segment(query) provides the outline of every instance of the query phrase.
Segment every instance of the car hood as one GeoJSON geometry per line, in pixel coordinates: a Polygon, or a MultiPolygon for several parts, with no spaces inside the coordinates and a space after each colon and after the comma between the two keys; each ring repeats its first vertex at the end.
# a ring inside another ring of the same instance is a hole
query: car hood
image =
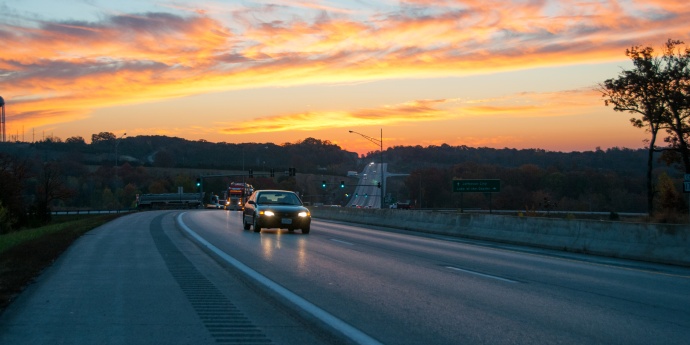
{"type": "Polygon", "coordinates": [[[258,209],[265,210],[271,210],[275,212],[293,212],[308,211],[307,207],[292,205],[276,205],[266,204],[264,205],[259,205],[258,209]]]}

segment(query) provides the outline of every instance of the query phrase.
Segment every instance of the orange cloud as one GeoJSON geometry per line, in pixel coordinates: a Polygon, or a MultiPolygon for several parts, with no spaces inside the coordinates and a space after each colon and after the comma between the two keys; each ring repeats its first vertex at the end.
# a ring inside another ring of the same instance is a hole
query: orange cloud
{"type": "Polygon", "coordinates": [[[580,90],[570,90],[554,92],[538,93],[532,92],[507,95],[499,98],[485,99],[467,101],[459,108],[462,113],[467,116],[520,117],[544,117],[567,116],[579,113],[596,106],[600,107],[604,104],[600,101],[600,94],[596,91],[592,89],[582,89],[580,90]]]}
{"type": "MultiPolygon", "coordinates": [[[[458,1],[407,0],[388,12],[353,10],[297,0],[286,3],[291,9],[284,17],[276,7],[258,6],[234,11],[228,24],[212,17],[200,5],[187,15],[155,13],[104,15],[99,22],[72,21],[44,21],[0,23],[0,43],[4,47],[0,63],[0,79],[3,83],[3,97],[13,104],[12,118],[34,124],[57,123],[81,118],[95,108],[152,101],[215,91],[272,86],[353,82],[379,79],[461,75],[623,59],[623,50],[633,44],[659,44],[669,38],[682,38],[690,29],[690,12],[685,2],[653,0],[623,7],[617,2],[583,2],[576,0],[554,2],[458,1]],[[302,17],[294,15],[300,10],[312,10],[302,17]],[[260,20],[269,15],[273,20],[260,20]]],[[[313,130],[342,123],[347,125],[416,121],[412,116],[429,119],[451,116],[449,100],[440,103],[401,105],[351,112],[340,110],[268,117],[225,130],[230,133],[242,133],[260,130],[313,130]]],[[[553,100],[553,108],[545,99],[528,101],[534,95],[523,95],[520,100],[516,95],[511,101],[459,107],[464,114],[550,113],[563,108],[563,100],[553,100]]]]}
{"type": "Polygon", "coordinates": [[[350,112],[344,111],[322,111],[264,117],[240,123],[221,131],[227,134],[239,134],[294,131],[310,131],[333,128],[348,128],[362,126],[424,121],[432,121],[452,117],[449,113],[434,106],[443,104],[447,100],[419,100],[402,104],[372,109],[364,109],[350,112]]]}
{"type": "Polygon", "coordinates": [[[526,118],[539,117],[568,116],[596,106],[603,106],[598,102],[596,90],[569,90],[560,92],[536,93],[523,93],[507,95],[500,98],[471,100],[451,99],[429,100],[417,100],[395,105],[348,111],[316,111],[263,117],[233,124],[231,127],[225,127],[221,132],[227,134],[242,134],[293,131],[314,131],[335,128],[349,128],[371,126],[393,125],[409,123],[437,121],[470,117],[489,117],[493,118],[510,117],[521,117],[526,118]]]}

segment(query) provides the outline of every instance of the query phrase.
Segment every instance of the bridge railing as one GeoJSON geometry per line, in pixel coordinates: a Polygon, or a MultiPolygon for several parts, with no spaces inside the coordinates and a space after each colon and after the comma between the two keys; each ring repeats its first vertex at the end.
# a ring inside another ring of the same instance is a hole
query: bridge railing
{"type": "Polygon", "coordinates": [[[137,211],[136,209],[128,208],[126,209],[104,210],[85,209],[69,210],[60,210],[52,211],[51,214],[56,216],[61,215],[78,215],[101,214],[114,214],[134,212],[137,211]]]}

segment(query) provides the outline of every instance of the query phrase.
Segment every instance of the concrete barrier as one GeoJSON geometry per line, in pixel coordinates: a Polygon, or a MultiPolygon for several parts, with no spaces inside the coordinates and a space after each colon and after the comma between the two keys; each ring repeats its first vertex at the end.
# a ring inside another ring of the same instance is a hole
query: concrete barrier
{"type": "Polygon", "coordinates": [[[515,244],[619,258],[684,266],[690,266],[690,225],[633,223],[589,220],[576,220],[462,213],[387,209],[363,209],[328,207],[311,207],[312,216],[316,218],[395,228],[414,231],[515,244]]]}

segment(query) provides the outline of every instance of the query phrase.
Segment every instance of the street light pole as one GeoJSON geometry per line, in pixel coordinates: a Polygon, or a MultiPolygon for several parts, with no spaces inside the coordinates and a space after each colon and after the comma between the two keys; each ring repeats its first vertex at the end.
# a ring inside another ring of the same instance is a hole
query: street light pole
{"type": "Polygon", "coordinates": [[[381,182],[380,208],[383,209],[384,207],[385,184],[384,177],[383,154],[382,128],[380,130],[380,139],[376,139],[355,131],[349,130],[349,133],[357,134],[363,137],[373,143],[379,145],[380,153],[380,165],[381,177],[380,184],[381,182]]]}
{"type": "Polygon", "coordinates": [[[126,136],[126,133],[125,133],[117,139],[115,145],[115,166],[117,170],[118,162],[118,147],[121,139],[125,136],[126,136]]]}

